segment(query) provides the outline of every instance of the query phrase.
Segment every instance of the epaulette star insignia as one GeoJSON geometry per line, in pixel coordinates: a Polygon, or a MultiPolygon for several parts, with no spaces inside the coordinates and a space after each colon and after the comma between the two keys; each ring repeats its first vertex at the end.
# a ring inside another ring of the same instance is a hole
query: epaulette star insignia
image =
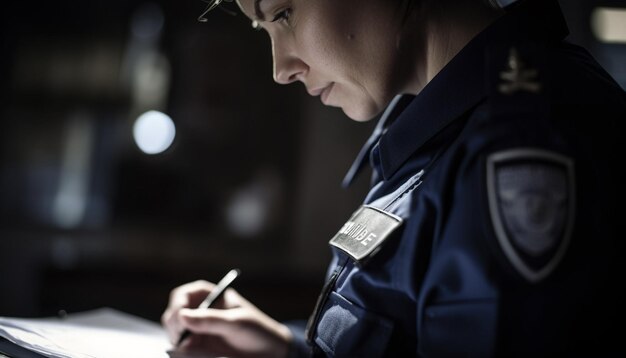
{"type": "Polygon", "coordinates": [[[538,93],[541,89],[541,84],[537,80],[537,69],[527,68],[522,61],[516,48],[512,47],[510,51],[506,70],[500,73],[500,78],[502,81],[498,86],[500,93],[509,95],[521,90],[533,93],[538,93]]]}

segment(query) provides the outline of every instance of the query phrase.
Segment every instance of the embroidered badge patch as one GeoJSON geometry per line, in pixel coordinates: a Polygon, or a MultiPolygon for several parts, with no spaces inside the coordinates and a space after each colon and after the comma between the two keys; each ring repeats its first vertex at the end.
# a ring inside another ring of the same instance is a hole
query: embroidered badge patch
{"type": "Polygon", "coordinates": [[[330,240],[329,244],[340,249],[345,252],[350,256],[358,263],[362,263],[367,259],[374,255],[380,248],[383,242],[401,225],[403,220],[397,216],[374,207],[363,205],[354,213],[348,222],[346,222],[336,235],[330,240]]]}
{"type": "Polygon", "coordinates": [[[550,274],[558,265],[567,250],[573,225],[575,202],[574,170],[572,160],[559,154],[539,149],[515,149],[491,154],[487,160],[487,189],[491,219],[498,242],[506,257],[517,271],[530,282],[539,282],[550,274]]]}

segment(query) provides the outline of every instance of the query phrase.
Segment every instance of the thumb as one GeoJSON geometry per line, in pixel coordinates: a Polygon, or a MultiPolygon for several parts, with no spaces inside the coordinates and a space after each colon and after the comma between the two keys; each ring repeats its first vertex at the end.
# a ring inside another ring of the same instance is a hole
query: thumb
{"type": "Polygon", "coordinates": [[[181,309],[179,313],[182,326],[194,333],[199,334],[219,335],[222,336],[233,330],[236,318],[236,309],[215,309],[210,308],[206,309],[181,309]]]}

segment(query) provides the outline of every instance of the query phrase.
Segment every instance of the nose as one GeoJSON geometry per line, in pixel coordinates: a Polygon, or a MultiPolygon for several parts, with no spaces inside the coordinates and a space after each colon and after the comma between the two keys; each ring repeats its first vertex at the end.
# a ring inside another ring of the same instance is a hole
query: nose
{"type": "Polygon", "coordinates": [[[308,65],[298,57],[297,53],[292,46],[290,46],[284,42],[272,40],[273,70],[273,75],[274,81],[280,84],[290,84],[300,79],[301,80],[308,70],[308,65]]]}

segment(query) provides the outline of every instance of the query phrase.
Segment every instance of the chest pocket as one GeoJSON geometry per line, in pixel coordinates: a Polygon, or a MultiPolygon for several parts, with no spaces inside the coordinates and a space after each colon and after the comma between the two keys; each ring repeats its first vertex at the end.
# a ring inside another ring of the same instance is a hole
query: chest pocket
{"type": "MultiPolygon", "coordinates": [[[[412,193],[422,184],[423,170],[410,178],[392,192],[373,200],[369,197],[365,200],[367,204],[358,209],[328,244],[340,251],[336,255],[337,263],[318,300],[307,330],[308,339],[329,356],[350,357],[362,357],[401,356],[414,355],[415,342],[405,336],[405,332],[397,328],[392,319],[376,313],[374,308],[367,304],[361,305],[353,303],[361,301],[355,295],[365,295],[373,289],[365,284],[368,279],[361,280],[367,287],[362,287],[363,291],[350,291],[347,296],[336,284],[342,286],[353,277],[352,273],[358,272],[366,266],[370,268],[379,264],[370,261],[375,254],[377,262],[384,262],[388,253],[395,251],[388,241],[392,241],[391,237],[401,231],[402,223],[409,216],[412,193]]],[[[379,188],[374,187],[371,192],[373,198],[379,188]]],[[[364,271],[360,275],[363,279],[364,271]]]]}
{"type": "Polygon", "coordinates": [[[386,349],[392,336],[394,325],[390,320],[367,311],[357,306],[335,292],[331,292],[325,306],[325,313],[320,320],[318,326],[318,333],[314,341],[328,356],[349,357],[381,357],[387,354],[386,349]]]}

